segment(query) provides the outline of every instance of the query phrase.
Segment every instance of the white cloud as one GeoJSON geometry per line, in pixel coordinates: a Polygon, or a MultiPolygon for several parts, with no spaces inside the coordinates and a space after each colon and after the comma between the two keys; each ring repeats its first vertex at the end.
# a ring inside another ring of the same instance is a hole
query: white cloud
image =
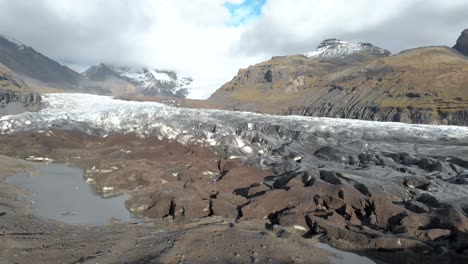
{"type": "Polygon", "coordinates": [[[452,45],[462,29],[468,26],[468,1],[464,0],[447,1],[443,0],[335,0],[295,0],[293,5],[289,0],[269,0],[263,9],[264,16],[255,23],[250,26],[242,36],[238,51],[256,55],[260,52],[267,54],[287,54],[302,53],[313,49],[322,39],[334,37],[358,41],[371,41],[395,52],[419,45],[452,45]]]}
{"type": "MultiPolygon", "coordinates": [[[[237,73],[238,67],[245,67],[261,59],[255,56],[236,54],[232,52],[243,31],[242,27],[232,27],[226,26],[231,18],[229,12],[224,6],[225,0],[170,0],[117,0],[51,0],[17,1],[0,0],[0,15],[1,33],[14,37],[55,59],[62,61],[73,62],[77,65],[94,64],[98,62],[144,66],[175,70],[181,74],[195,78],[194,87],[191,97],[206,97],[237,73]]],[[[231,3],[240,3],[242,0],[230,0],[231,3]]]]}
{"type": "MultiPolygon", "coordinates": [[[[324,38],[334,37],[360,41],[369,41],[395,52],[405,48],[435,44],[452,45],[463,28],[468,26],[468,2],[464,0],[337,0],[268,0],[262,10],[262,16],[234,27],[231,15],[224,5],[226,0],[45,0],[24,1],[0,0],[0,33],[12,36],[48,55],[55,59],[83,64],[92,64],[100,62],[149,66],[159,68],[173,69],[185,75],[195,77],[197,86],[191,97],[206,97],[235,75],[239,69],[276,55],[303,53],[311,50],[324,38]]],[[[240,4],[244,0],[230,0],[229,2],[240,4]]]]}

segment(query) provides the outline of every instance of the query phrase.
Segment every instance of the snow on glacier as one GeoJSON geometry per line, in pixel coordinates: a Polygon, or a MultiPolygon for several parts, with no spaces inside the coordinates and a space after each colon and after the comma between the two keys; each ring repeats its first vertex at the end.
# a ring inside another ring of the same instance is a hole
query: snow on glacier
{"type": "Polygon", "coordinates": [[[365,147],[377,143],[391,145],[392,141],[400,144],[420,142],[439,144],[439,142],[449,141],[464,145],[468,143],[468,127],[424,125],[315,117],[291,116],[277,116],[243,112],[216,110],[177,108],[153,102],[136,102],[120,100],[107,96],[71,93],[47,94],[43,96],[44,108],[38,112],[28,112],[18,115],[0,117],[0,134],[6,134],[24,131],[49,131],[54,129],[73,130],[103,136],[114,134],[136,133],[142,137],[149,137],[153,136],[163,139],[175,140],[182,143],[200,143],[214,145],[230,146],[239,150],[241,154],[252,155],[266,152],[282,143],[299,139],[305,142],[313,140],[318,144],[333,144],[345,140],[359,140],[366,142],[365,147]],[[291,131],[297,135],[294,139],[286,133],[277,133],[281,129],[291,131]]]}

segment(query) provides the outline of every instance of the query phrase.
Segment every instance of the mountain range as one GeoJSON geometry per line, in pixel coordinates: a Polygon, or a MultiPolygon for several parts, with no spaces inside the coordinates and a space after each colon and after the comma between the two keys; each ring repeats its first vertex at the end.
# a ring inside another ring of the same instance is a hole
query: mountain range
{"type": "Polygon", "coordinates": [[[32,90],[40,92],[56,92],[65,91],[82,92],[98,94],[127,95],[157,95],[169,97],[186,97],[188,94],[188,86],[192,83],[193,79],[186,77],[181,77],[174,71],[151,69],[142,67],[111,66],[101,63],[92,66],[81,74],[54,60],[44,55],[32,48],[16,40],[0,36],[0,64],[2,64],[26,83],[32,90]]]}
{"type": "MultiPolygon", "coordinates": [[[[407,50],[393,55],[387,50],[368,43],[352,42],[335,39],[326,39],[314,50],[301,55],[277,56],[267,61],[240,70],[236,76],[216,91],[205,103],[200,101],[196,105],[234,110],[250,111],[273,114],[286,114],[414,123],[460,125],[468,125],[468,40],[468,30],[464,30],[452,48],[443,46],[424,47],[407,50]]],[[[99,94],[109,94],[133,98],[144,96],[151,96],[185,98],[188,93],[188,88],[192,82],[192,78],[178,76],[177,72],[140,67],[131,67],[100,63],[92,66],[80,74],[40,53],[16,40],[0,37],[0,62],[4,71],[1,90],[22,90],[22,93],[72,91],[99,94]]],[[[177,105],[194,105],[188,104],[178,101],[177,105]]]]}
{"type": "Polygon", "coordinates": [[[240,70],[237,76],[220,88],[210,97],[209,101],[225,106],[229,109],[276,114],[285,114],[360,119],[380,121],[395,121],[411,123],[468,125],[468,58],[463,55],[468,48],[467,41],[468,30],[464,30],[454,48],[444,47],[425,47],[408,50],[392,55],[386,50],[367,43],[356,43],[332,39],[325,40],[314,51],[301,55],[274,57],[270,60],[240,70]]]}

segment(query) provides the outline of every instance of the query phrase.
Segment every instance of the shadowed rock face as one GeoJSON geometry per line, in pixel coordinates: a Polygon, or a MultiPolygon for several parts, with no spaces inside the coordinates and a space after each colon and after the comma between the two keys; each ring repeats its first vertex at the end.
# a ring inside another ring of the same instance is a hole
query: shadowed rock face
{"type": "MultiPolygon", "coordinates": [[[[41,96],[36,93],[18,94],[11,91],[0,91],[0,107],[4,112],[5,110],[5,114],[18,114],[17,110],[9,113],[7,108],[11,108],[14,104],[21,108],[25,111],[32,110],[38,110],[41,100],[41,96]]],[[[1,111],[0,114],[1,117],[1,111]]]]}
{"type": "Polygon", "coordinates": [[[468,56],[468,29],[465,29],[461,34],[456,43],[456,44],[453,48],[460,52],[462,54],[466,56],[468,56]]]}
{"type": "Polygon", "coordinates": [[[39,94],[35,93],[28,93],[24,94],[20,93],[16,93],[11,91],[0,91],[0,106],[5,108],[8,104],[17,102],[20,103],[26,107],[33,107],[39,105],[41,101],[41,97],[39,94]]]}
{"type": "Polygon", "coordinates": [[[41,98],[39,94],[32,92],[30,88],[20,79],[14,76],[14,75],[9,69],[4,66],[0,64],[0,117],[4,115],[11,114],[18,114],[27,111],[34,111],[39,109],[41,98]]]}

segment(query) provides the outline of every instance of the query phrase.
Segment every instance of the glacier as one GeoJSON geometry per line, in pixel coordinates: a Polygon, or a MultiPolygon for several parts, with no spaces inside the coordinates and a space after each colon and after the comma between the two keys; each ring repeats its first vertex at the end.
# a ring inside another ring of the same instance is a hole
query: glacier
{"type": "Polygon", "coordinates": [[[0,134],[7,134],[31,131],[53,135],[54,130],[76,131],[101,137],[106,137],[113,134],[123,134],[134,133],[143,138],[155,138],[174,141],[184,144],[198,144],[212,148],[221,155],[227,158],[239,158],[247,164],[273,170],[274,174],[264,183],[274,188],[276,182],[289,178],[299,171],[316,170],[331,170],[369,186],[375,185],[403,201],[411,198],[411,194],[402,186],[402,182],[409,177],[431,180],[431,189],[427,190],[440,201],[468,208],[465,201],[468,196],[468,189],[462,184],[453,183],[456,179],[468,176],[468,127],[423,125],[314,117],[292,116],[277,116],[246,112],[181,108],[173,107],[153,102],[138,102],[119,100],[109,96],[103,96],[73,93],[45,94],[43,98],[43,108],[38,112],[28,112],[17,115],[3,116],[0,120],[0,134]]]}
{"type": "Polygon", "coordinates": [[[314,136],[315,141],[335,145],[340,141],[349,140],[363,140],[372,145],[387,144],[391,142],[396,144],[435,143],[448,142],[459,145],[468,143],[468,127],[455,126],[427,125],[408,124],[392,122],[381,122],[332,118],[293,116],[278,116],[245,112],[236,112],[232,111],[180,108],[173,107],[154,102],[138,102],[119,100],[109,96],[103,96],[73,93],[59,93],[43,95],[43,109],[38,112],[28,112],[18,115],[3,116],[0,120],[0,133],[5,134],[31,130],[46,131],[53,129],[75,130],[102,136],[113,133],[121,134],[136,133],[143,137],[155,136],[164,139],[176,140],[182,143],[195,143],[206,142],[212,145],[219,145],[226,141],[226,137],[233,136],[234,145],[240,147],[247,145],[259,146],[253,142],[245,142],[246,135],[254,136],[255,132],[263,132],[263,142],[270,146],[274,141],[289,140],[284,136],[270,139],[265,131],[273,129],[294,132],[302,138],[309,136],[314,136]]]}
{"type": "MultiPolygon", "coordinates": [[[[1,129],[2,133],[11,132],[18,130],[28,130],[28,126],[20,123],[27,121],[35,121],[37,126],[44,126],[51,125],[64,118],[73,121],[85,122],[110,132],[123,132],[137,120],[131,120],[135,118],[148,123],[138,123],[139,131],[144,134],[144,128],[154,121],[161,120],[169,121],[183,116],[187,118],[186,122],[180,121],[180,125],[193,121],[201,123],[218,122],[225,125],[239,121],[254,123],[259,122],[272,122],[276,124],[293,125],[304,131],[325,131],[337,133],[352,129],[361,134],[365,131],[379,134],[380,136],[387,137],[393,133],[398,131],[409,138],[413,135],[423,137],[427,139],[445,137],[455,139],[468,138],[468,127],[454,126],[409,124],[394,122],[379,122],[359,120],[318,117],[290,116],[278,116],[254,113],[221,110],[178,108],[155,102],[138,102],[115,99],[111,96],[105,96],[75,93],[56,93],[52,94],[43,94],[44,108],[38,112],[29,112],[18,115],[6,116],[0,119],[2,125],[17,122],[17,128],[10,130],[1,129]],[[118,120],[119,126],[110,126],[118,120]]],[[[175,127],[179,122],[174,122],[175,127]]]]}

